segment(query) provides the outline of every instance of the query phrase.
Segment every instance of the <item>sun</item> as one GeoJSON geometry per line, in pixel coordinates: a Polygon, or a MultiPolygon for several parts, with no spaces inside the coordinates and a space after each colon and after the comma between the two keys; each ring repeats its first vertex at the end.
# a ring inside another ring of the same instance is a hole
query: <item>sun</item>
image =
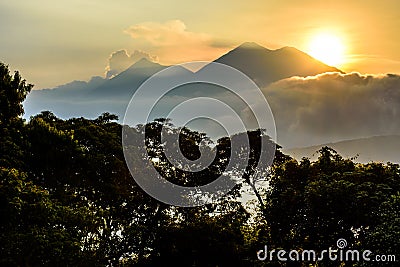
{"type": "Polygon", "coordinates": [[[344,46],[342,40],[338,37],[334,35],[330,34],[319,34],[312,39],[309,46],[309,54],[313,57],[331,66],[338,66],[344,63],[344,46]]]}

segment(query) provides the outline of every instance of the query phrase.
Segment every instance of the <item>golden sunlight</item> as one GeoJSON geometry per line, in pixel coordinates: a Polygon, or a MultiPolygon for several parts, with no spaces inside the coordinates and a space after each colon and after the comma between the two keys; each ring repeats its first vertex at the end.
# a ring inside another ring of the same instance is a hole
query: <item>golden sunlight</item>
{"type": "Polygon", "coordinates": [[[344,53],[344,46],[340,38],[334,35],[328,34],[319,34],[312,39],[310,43],[308,53],[313,57],[331,66],[338,66],[344,63],[345,56],[344,53]]]}

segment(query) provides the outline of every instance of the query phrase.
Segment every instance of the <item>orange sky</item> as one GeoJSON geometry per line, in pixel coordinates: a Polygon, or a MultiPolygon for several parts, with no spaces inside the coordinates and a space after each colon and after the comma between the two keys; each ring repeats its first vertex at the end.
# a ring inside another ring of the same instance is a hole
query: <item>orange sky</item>
{"type": "Polygon", "coordinates": [[[0,29],[2,36],[8,36],[0,42],[0,60],[21,71],[24,77],[38,88],[52,87],[74,80],[86,80],[95,75],[103,75],[109,55],[114,51],[125,49],[130,53],[136,50],[141,50],[158,57],[160,63],[169,64],[194,60],[211,60],[244,41],[253,41],[270,48],[278,48],[284,46],[293,46],[306,52],[309,48],[311,40],[320,33],[333,34],[342,40],[346,52],[345,63],[338,67],[346,71],[358,71],[364,73],[400,73],[400,48],[398,50],[400,21],[400,2],[395,0],[369,1],[315,1],[309,0],[267,1],[263,0],[249,1],[185,1],[181,0],[169,1],[97,1],[93,0],[81,1],[52,1],[48,0],[28,1],[8,1],[0,0],[0,29]]]}

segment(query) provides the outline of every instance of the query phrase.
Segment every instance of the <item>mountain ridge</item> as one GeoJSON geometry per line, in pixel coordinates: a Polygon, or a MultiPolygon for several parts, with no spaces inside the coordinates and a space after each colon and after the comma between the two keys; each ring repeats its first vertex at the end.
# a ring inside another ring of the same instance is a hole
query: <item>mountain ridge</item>
{"type": "Polygon", "coordinates": [[[257,85],[262,87],[279,80],[296,76],[304,77],[311,76],[327,72],[337,72],[344,73],[339,68],[329,66],[317,60],[306,53],[293,47],[287,46],[278,49],[272,50],[253,42],[246,42],[213,61],[231,66],[241,71],[251,78],[257,85]]]}
{"type": "Polygon", "coordinates": [[[387,162],[400,163],[400,135],[383,135],[379,136],[374,136],[355,139],[345,140],[317,145],[284,149],[283,152],[288,154],[298,160],[301,160],[302,157],[306,157],[315,160],[318,156],[317,151],[322,147],[327,146],[332,148],[338,152],[342,156],[346,158],[355,158],[355,162],[367,163],[372,161],[376,161],[385,163],[387,162]]]}
{"type": "Polygon", "coordinates": [[[110,79],[105,81],[103,84],[98,87],[92,89],[89,93],[90,95],[94,94],[98,94],[100,96],[107,95],[110,91],[114,94],[119,94],[122,98],[133,94],[133,91],[139,87],[143,82],[156,73],[167,67],[163,65],[150,61],[145,58],[142,58],[117,75],[110,79]]]}
{"type": "MultiPolygon", "coordinates": [[[[24,103],[25,111],[25,119],[44,110],[52,111],[61,118],[80,117],[95,117],[105,111],[116,114],[121,118],[123,118],[126,107],[131,97],[144,81],[156,73],[168,67],[143,58],[110,79],[95,78],[87,82],[75,81],[47,90],[33,90],[28,96],[24,103]]],[[[305,53],[292,47],[284,47],[274,50],[269,49],[252,42],[246,42],[231,50],[213,61],[232,66],[238,69],[251,78],[258,86],[262,87],[281,79],[296,76],[307,76],[319,74],[328,71],[341,71],[335,68],[330,67],[314,59],[305,53]]]]}
{"type": "MultiPolygon", "coordinates": [[[[318,63],[319,67],[323,66],[323,68],[318,71],[314,71],[315,74],[304,74],[291,75],[294,76],[310,76],[326,72],[336,72],[345,73],[339,69],[335,67],[329,66],[317,60],[306,53],[294,47],[286,46],[273,50],[260,45],[254,42],[244,42],[213,61],[224,64],[234,67],[240,65],[237,61],[246,62],[246,61],[253,62],[255,58],[248,59],[243,61],[241,60],[236,60],[233,63],[231,59],[227,60],[225,59],[233,54],[243,53],[243,51],[251,51],[251,53],[264,53],[279,54],[277,55],[284,54],[301,55],[308,59],[318,63]]],[[[153,68],[163,68],[170,67],[167,65],[159,64],[159,63],[151,61],[145,58],[142,58],[132,64],[127,68],[121,72],[109,79],[104,78],[105,81],[111,80],[115,80],[119,76],[125,76],[133,71],[136,71],[140,69],[153,68]]],[[[59,85],[53,88],[45,88],[39,90],[54,90],[69,84],[76,82],[83,82],[85,81],[75,80],[65,84],[59,85]]],[[[246,73],[246,70],[240,70],[249,76],[252,76],[251,73],[246,73]]],[[[89,79],[97,78],[100,76],[94,76],[89,79]]],[[[267,66],[258,66],[264,68],[267,66]]],[[[280,61],[286,61],[281,59],[280,59],[280,61]]]]}

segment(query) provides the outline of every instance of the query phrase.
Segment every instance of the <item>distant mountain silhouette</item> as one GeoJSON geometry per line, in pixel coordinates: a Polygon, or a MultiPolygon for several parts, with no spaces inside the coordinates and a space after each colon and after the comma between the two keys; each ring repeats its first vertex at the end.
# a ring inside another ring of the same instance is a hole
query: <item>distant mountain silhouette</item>
{"type": "MultiPolygon", "coordinates": [[[[41,90],[33,90],[28,96],[24,104],[26,114],[26,118],[45,110],[51,111],[61,118],[82,117],[93,118],[104,112],[116,113],[121,120],[131,97],[144,81],[156,73],[168,67],[147,60],[141,59],[122,72],[110,79],[94,77],[88,82],[76,81],[51,89],[41,90]]],[[[339,70],[321,63],[310,56],[294,48],[286,47],[275,50],[270,50],[254,43],[244,43],[226,54],[215,60],[215,62],[226,64],[238,69],[246,74],[260,86],[266,86],[270,83],[293,76],[306,76],[339,70]]],[[[211,96],[219,94],[223,89],[219,90],[216,86],[194,85],[174,91],[175,96],[186,98],[197,96],[211,96]]],[[[207,71],[207,64],[201,71],[207,71]]],[[[181,99],[171,97],[170,99],[181,99]]]]}
{"type": "MultiPolygon", "coordinates": [[[[276,50],[270,50],[255,43],[244,43],[216,60],[214,62],[222,63],[233,67],[241,71],[247,75],[260,86],[265,86],[272,82],[287,78],[294,76],[300,76],[304,77],[318,74],[326,72],[342,72],[338,69],[326,65],[303,52],[294,48],[286,47],[276,50]]],[[[147,79],[156,73],[167,67],[143,58],[118,75],[90,91],[90,94],[96,94],[98,97],[107,95],[123,97],[131,96],[136,89],[147,79]]]]}
{"type": "Polygon", "coordinates": [[[334,149],[342,156],[346,158],[351,158],[356,157],[355,162],[367,163],[372,161],[385,163],[387,162],[400,163],[400,135],[389,135],[387,136],[377,136],[337,142],[301,148],[297,148],[282,150],[286,153],[300,161],[302,157],[307,157],[313,160],[317,159],[318,155],[317,151],[325,145],[334,149]]]}
{"type": "Polygon", "coordinates": [[[58,116],[62,118],[79,117],[95,118],[100,114],[104,112],[109,112],[117,115],[122,119],[126,108],[131,97],[135,91],[143,82],[154,74],[166,67],[143,58],[129,67],[124,71],[110,79],[106,79],[99,77],[93,77],[89,82],[79,81],[74,81],[57,87],[53,89],[33,90],[28,96],[24,103],[25,113],[25,118],[38,113],[44,110],[50,110],[58,116]]]}
{"type": "Polygon", "coordinates": [[[96,97],[106,96],[123,97],[131,96],[136,89],[146,80],[153,75],[167,67],[156,63],[152,62],[144,58],[130,66],[129,68],[97,87],[92,89],[90,92],[91,95],[96,95],[96,97]]]}
{"type": "Polygon", "coordinates": [[[285,47],[275,50],[271,50],[252,42],[248,42],[243,44],[217,59],[215,62],[222,63],[233,67],[241,71],[247,75],[260,86],[265,86],[272,82],[287,78],[294,76],[302,76],[300,77],[313,76],[321,73],[330,72],[343,72],[335,67],[331,67],[317,60],[305,53],[293,47],[285,47]]]}

